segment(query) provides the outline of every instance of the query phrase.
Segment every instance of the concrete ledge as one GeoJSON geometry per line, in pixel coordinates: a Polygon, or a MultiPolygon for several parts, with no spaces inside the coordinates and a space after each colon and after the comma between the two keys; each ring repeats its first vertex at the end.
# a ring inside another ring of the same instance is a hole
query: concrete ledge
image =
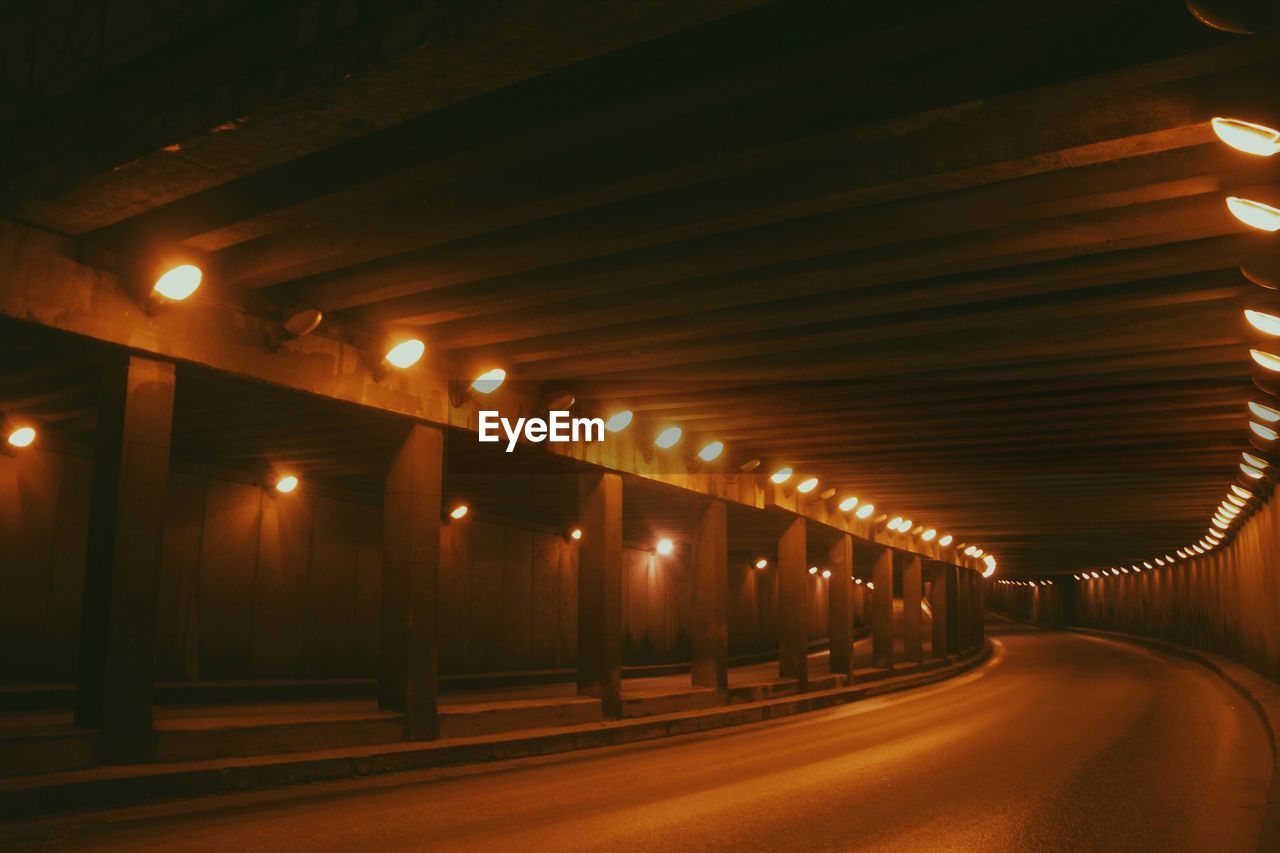
{"type": "Polygon", "coordinates": [[[1095,636],[1144,646],[1190,660],[1208,668],[1221,678],[1248,703],[1261,719],[1272,749],[1273,772],[1267,798],[1267,806],[1257,849],[1261,851],[1280,851],[1280,752],[1277,747],[1280,734],[1280,685],[1244,665],[1210,652],[1154,638],[1118,632],[1072,626],[1064,629],[1069,632],[1095,636]]]}
{"type": "Polygon", "coordinates": [[[566,752],[694,733],[784,717],[938,682],[977,666],[991,655],[990,642],[958,659],[902,667],[891,677],[873,682],[741,704],[598,723],[422,742],[405,742],[312,752],[171,764],[154,764],[95,768],[58,773],[0,779],[0,819],[18,819],[53,813],[303,783],[566,752]]]}

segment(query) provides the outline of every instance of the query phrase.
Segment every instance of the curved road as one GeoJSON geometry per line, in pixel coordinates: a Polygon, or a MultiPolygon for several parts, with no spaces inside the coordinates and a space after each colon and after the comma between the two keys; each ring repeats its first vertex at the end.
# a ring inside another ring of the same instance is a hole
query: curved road
{"type": "Polygon", "coordinates": [[[438,848],[456,850],[696,850],[745,849],[974,850],[1253,850],[1271,771],[1270,747],[1254,712],[1212,673],[1195,664],[1120,642],[1056,633],[998,634],[999,654],[981,669],[938,685],[783,720],[654,743],[448,771],[433,771],[127,810],[21,829],[23,840],[108,849],[229,850],[438,848]]]}

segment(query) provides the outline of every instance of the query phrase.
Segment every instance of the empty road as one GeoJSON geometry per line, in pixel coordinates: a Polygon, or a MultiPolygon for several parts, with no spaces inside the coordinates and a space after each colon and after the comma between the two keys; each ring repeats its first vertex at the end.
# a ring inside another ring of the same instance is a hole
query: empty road
{"type": "Polygon", "coordinates": [[[11,828],[0,833],[6,841],[123,850],[313,850],[317,849],[592,850],[850,849],[869,850],[1210,850],[1218,853],[1255,848],[1271,766],[1269,743],[1255,713],[1212,673],[1194,664],[1128,644],[1070,634],[1009,632],[998,636],[998,655],[980,669],[939,685],[784,720],[691,737],[570,755],[148,807],[11,828]]]}

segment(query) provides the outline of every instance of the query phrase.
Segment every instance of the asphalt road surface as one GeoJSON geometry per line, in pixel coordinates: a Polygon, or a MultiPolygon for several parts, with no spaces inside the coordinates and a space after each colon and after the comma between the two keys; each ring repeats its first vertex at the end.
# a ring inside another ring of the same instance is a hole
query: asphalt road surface
{"type": "Polygon", "coordinates": [[[553,850],[785,850],[986,851],[1073,850],[1232,851],[1255,849],[1271,767],[1269,743],[1255,713],[1213,674],[1198,665],[1124,643],[1060,633],[1008,633],[992,662],[957,679],[909,692],[782,720],[659,742],[501,764],[302,787],[104,813],[0,830],[0,841],[99,849],[248,851],[421,849],[530,851],[553,850]]]}

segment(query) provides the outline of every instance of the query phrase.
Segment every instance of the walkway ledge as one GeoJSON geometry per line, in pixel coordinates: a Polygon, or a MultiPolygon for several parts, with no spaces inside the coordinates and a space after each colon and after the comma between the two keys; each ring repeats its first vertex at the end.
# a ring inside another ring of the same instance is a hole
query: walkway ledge
{"type": "Polygon", "coordinates": [[[149,801],[185,798],[256,789],[551,754],[692,734],[813,711],[942,681],[976,667],[992,656],[992,641],[964,655],[917,665],[895,664],[895,676],[864,683],[747,703],[605,722],[419,742],[403,742],[311,752],[180,763],[112,766],[0,780],[0,819],[10,820],[149,801]]]}

